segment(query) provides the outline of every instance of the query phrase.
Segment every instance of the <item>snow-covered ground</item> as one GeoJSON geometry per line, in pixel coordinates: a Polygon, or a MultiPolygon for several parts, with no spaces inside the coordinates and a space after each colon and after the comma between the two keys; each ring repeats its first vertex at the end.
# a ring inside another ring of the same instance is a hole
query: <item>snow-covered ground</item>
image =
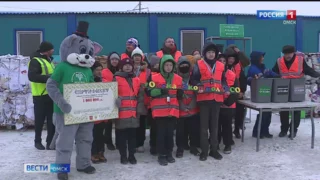
{"type": "MultiPolygon", "coordinates": [[[[278,135],[280,128],[279,116],[273,115],[272,123],[270,127],[270,132],[275,135],[273,139],[261,139],[261,152],[255,152],[255,147],[256,139],[252,138],[251,135],[256,113],[252,111],[252,122],[246,124],[247,129],[244,143],[237,139],[235,139],[236,144],[233,148],[233,152],[229,155],[223,155],[223,160],[219,161],[209,157],[207,161],[203,162],[199,161],[198,158],[186,152],[182,159],[176,159],[176,163],[163,167],[157,164],[157,158],[149,154],[148,138],[146,142],[146,152],[142,154],[135,154],[138,161],[137,165],[121,165],[118,151],[106,151],[107,163],[95,165],[97,171],[94,175],[89,175],[77,172],[75,168],[75,151],[73,152],[70,179],[75,180],[98,180],[102,179],[123,180],[170,180],[211,180],[215,179],[220,180],[299,180],[320,180],[320,136],[317,132],[320,128],[320,119],[316,119],[316,133],[315,148],[311,150],[311,125],[309,119],[301,120],[299,131],[297,137],[293,140],[286,138],[279,138],[278,135]]],[[[55,155],[55,151],[39,151],[35,149],[33,144],[34,136],[34,131],[21,132],[13,131],[2,131],[0,135],[0,180],[49,180],[56,179],[56,174],[39,174],[23,173],[23,163],[54,163],[55,155]]]]}

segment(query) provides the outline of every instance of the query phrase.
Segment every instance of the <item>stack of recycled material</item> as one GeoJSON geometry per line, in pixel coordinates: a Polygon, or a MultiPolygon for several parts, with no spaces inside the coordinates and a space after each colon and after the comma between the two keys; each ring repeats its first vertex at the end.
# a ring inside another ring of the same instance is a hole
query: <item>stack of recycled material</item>
{"type": "MultiPolygon", "coordinates": [[[[314,102],[320,103],[320,81],[318,78],[313,78],[309,76],[305,75],[306,81],[306,100],[308,100],[314,102]]],[[[305,60],[307,64],[315,70],[320,73],[320,53],[305,53],[305,60]]],[[[318,114],[319,116],[320,110],[320,104],[319,105],[315,110],[315,114],[318,114]]]]}
{"type": "Polygon", "coordinates": [[[33,102],[28,79],[28,63],[31,58],[18,55],[5,55],[0,57],[0,126],[16,126],[17,129],[19,129],[26,125],[34,125],[33,102]]]}

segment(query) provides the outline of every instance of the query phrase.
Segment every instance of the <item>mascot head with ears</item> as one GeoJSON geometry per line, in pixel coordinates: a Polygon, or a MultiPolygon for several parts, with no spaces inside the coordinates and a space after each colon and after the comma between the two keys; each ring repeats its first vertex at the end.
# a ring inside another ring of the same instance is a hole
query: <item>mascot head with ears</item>
{"type": "Polygon", "coordinates": [[[87,33],[89,27],[89,23],[84,21],[80,21],[77,28],[76,32],[71,35],[70,35],[63,40],[60,46],[60,54],[61,60],[77,66],[90,68],[94,63],[95,61],[94,56],[98,54],[102,50],[102,46],[96,42],[91,41],[88,36],[87,33]]]}
{"type": "Polygon", "coordinates": [[[93,76],[90,67],[92,67],[95,61],[94,56],[99,53],[102,49],[101,45],[95,42],[91,41],[87,35],[89,24],[88,22],[80,21],[77,28],[77,31],[63,40],[60,46],[60,54],[62,63],[58,64],[53,73],[50,77],[47,82],[46,88],[50,97],[55,103],[59,112],[68,113],[71,111],[71,106],[64,100],[61,89],[59,89],[63,84],[78,83],[90,83],[93,76]]]}

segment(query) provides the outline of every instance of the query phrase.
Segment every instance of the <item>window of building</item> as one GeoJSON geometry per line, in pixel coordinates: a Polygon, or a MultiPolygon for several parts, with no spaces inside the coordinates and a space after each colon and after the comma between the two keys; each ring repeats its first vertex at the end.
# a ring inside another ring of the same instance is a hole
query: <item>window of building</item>
{"type": "Polygon", "coordinates": [[[43,32],[41,31],[16,31],[16,43],[17,55],[30,56],[38,49],[40,44],[43,40],[43,32]]]}
{"type": "Polygon", "coordinates": [[[202,30],[182,30],[180,31],[181,47],[181,51],[182,51],[184,55],[191,55],[192,52],[196,49],[201,50],[204,44],[204,31],[202,30]]]}

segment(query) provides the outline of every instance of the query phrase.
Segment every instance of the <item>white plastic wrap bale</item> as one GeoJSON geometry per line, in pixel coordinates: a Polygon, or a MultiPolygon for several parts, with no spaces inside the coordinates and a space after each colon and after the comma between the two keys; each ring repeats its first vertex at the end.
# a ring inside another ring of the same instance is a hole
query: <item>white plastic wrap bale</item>
{"type": "Polygon", "coordinates": [[[32,98],[30,91],[28,76],[28,63],[31,58],[18,55],[7,55],[3,56],[0,56],[0,90],[3,103],[2,102],[0,108],[1,112],[0,121],[0,126],[15,125],[19,129],[18,127],[23,127],[23,125],[34,125],[33,103],[32,98]]]}
{"type": "Polygon", "coordinates": [[[10,92],[26,92],[24,93],[30,92],[28,77],[28,63],[30,59],[29,57],[25,57],[20,55],[6,55],[4,56],[0,56],[0,91],[10,90],[10,92]]]}
{"type": "Polygon", "coordinates": [[[18,94],[10,93],[4,102],[2,109],[3,109],[4,119],[4,123],[1,124],[4,125],[15,125],[21,127],[21,125],[33,125],[34,123],[34,116],[33,109],[32,96],[29,92],[29,94],[18,94]]]}
{"type": "Polygon", "coordinates": [[[24,115],[25,115],[24,123],[28,125],[34,125],[34,109],[33,98],[31,93],[29,93],[25,95],[26,101],[26,111],[24,115]]]}
{"type": "Polygon", "coordinates": [[[4,113],[3,109],[4,99],[3,94],[4,93],[0,92],[0,124],[4,124],[5,118],[4,119],[4,114],[2,113],[4,113]]]}

